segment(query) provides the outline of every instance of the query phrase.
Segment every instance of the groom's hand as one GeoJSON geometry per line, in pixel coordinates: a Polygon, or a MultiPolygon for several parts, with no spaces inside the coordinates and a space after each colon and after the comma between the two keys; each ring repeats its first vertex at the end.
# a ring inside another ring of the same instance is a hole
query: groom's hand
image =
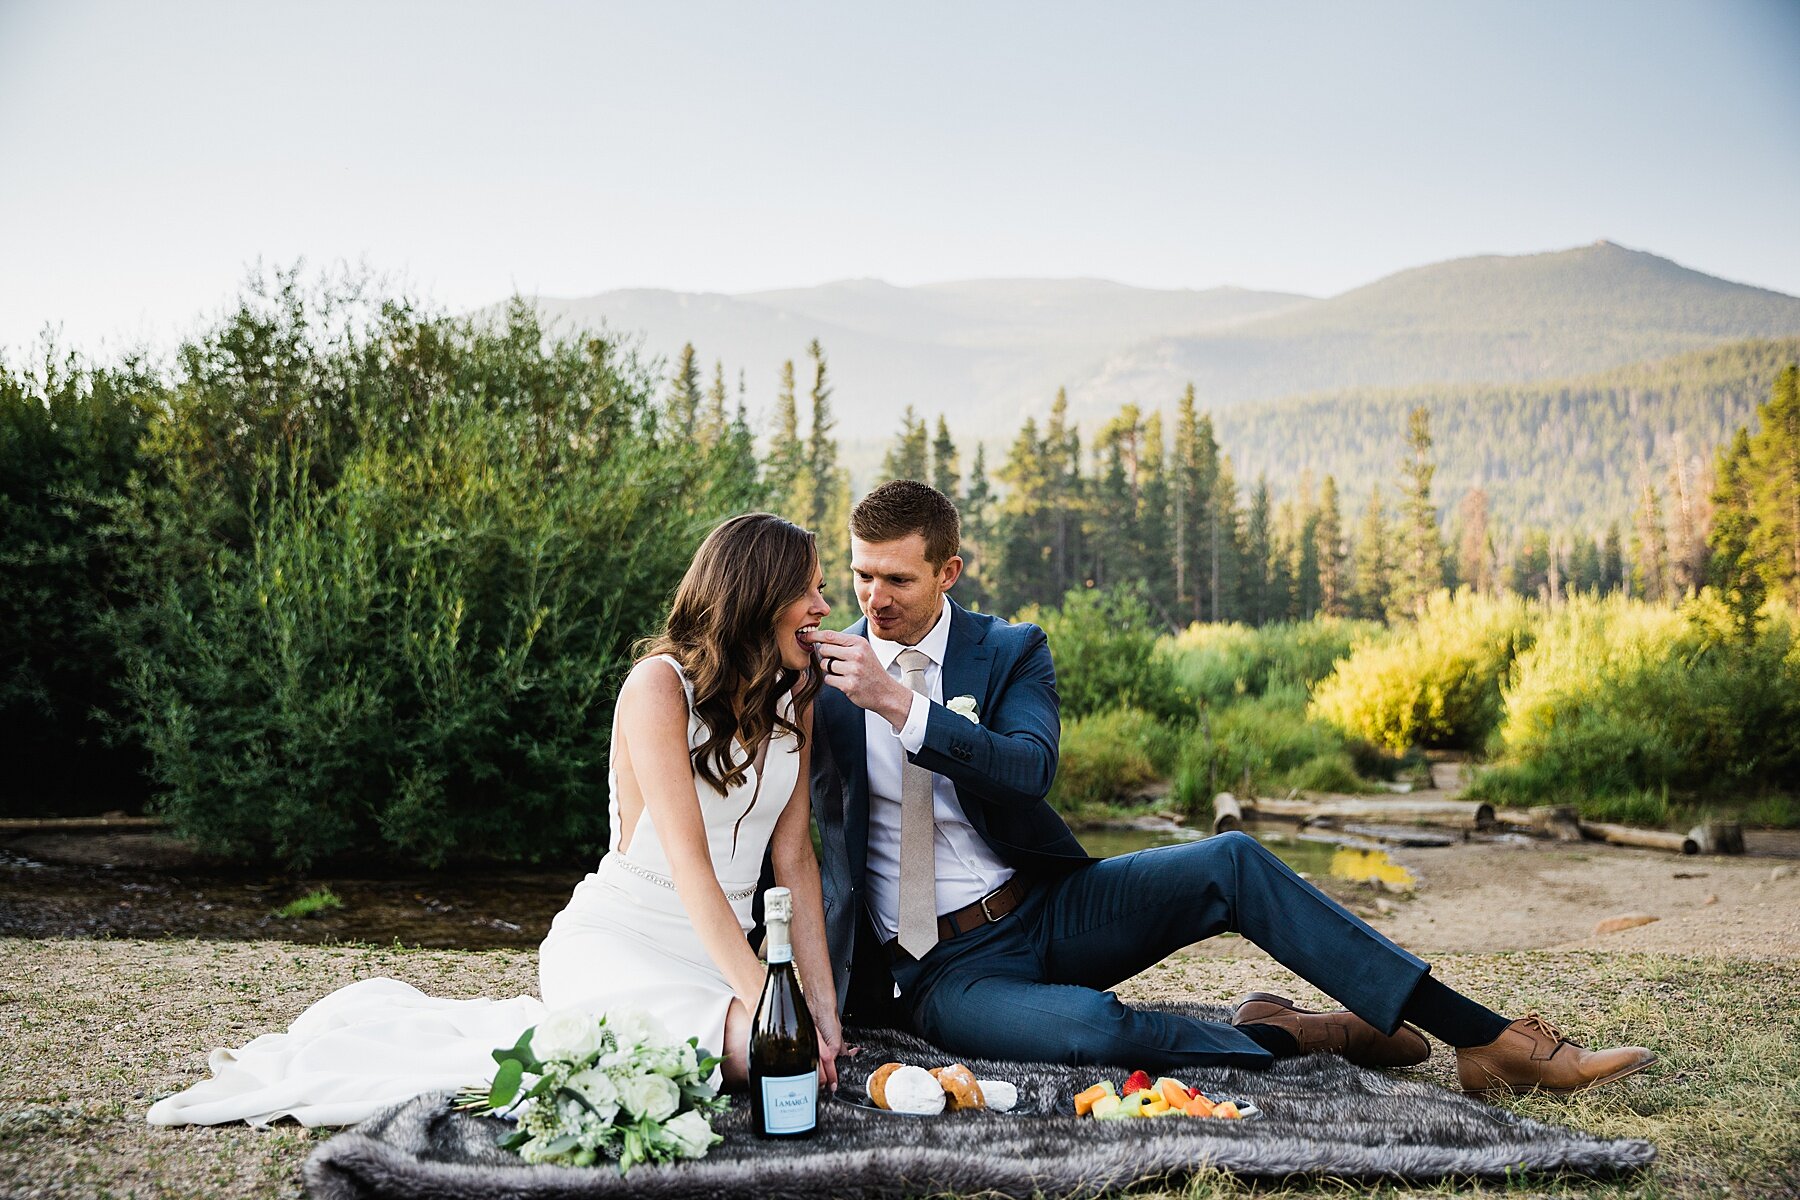
{"type": "Polygon", "coordinates": [[[854,705],[884,716],[896,732],[903,728],[910,712],[914,692],[899,681],[892,678],[881,664],[869,642],[861,637],[819,628],[808,637],[820,659],[826,684],[844,693],[854,705]]]}

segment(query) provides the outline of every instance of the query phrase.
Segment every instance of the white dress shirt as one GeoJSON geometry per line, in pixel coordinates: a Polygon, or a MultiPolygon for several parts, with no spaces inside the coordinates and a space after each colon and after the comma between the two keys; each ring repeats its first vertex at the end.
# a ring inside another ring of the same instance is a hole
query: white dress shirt
{"type": "MultiPolygon", "coordinates": [[[[942,669],[951,622],[951,605],[944,600],[937,622],[915,648],[931,660],[925,671],[926,693],[914,695],[907,721],[898,734],[883,715],[865,710],[868,779],[870,799],[866,894],[877,931],[885,941],[897,937],[902,771],[907,755],[922,748],[932,702],[943,703],[942,669]]],[[[1013,869],[997,857],[969,823],[956,796],[954,784],[944,776],[932,772],[937,914],[958,910],[997,889],[1013,875],[1013,869]]],[[[907,646],[881,638],[871,631],[867,636],[880,662],[897,681],[903,676],[896,657],[907,646]]]]}

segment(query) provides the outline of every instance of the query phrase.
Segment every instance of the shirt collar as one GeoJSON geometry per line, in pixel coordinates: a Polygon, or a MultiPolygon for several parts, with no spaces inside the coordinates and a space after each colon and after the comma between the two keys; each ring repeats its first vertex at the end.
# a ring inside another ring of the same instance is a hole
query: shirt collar
{"type": "MultiPolygon", "coordinates": [[[[947,597],[941,596],[941,608],[939,617],[927,634],[914,648],[926,654],[934,664],[942,666],[946,649],[951,620],[951,605],[947,597]]],[[[868,638],[883,668],[890,668],[900,652],[907,648],[904,644],[884,639],[871,631],[868,638]]]]}

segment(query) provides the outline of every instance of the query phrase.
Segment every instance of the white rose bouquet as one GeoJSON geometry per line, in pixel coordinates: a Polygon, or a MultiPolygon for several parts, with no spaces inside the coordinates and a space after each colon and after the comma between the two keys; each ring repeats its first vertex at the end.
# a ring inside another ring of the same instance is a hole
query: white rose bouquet
{"type": "Polygon", "coordinates": [[[697,1037],[677,1043],[651,1014],[621,1008],[598,1018],[584,1011],[567,1009],[551,1013],[510,1047],[492,1052],[499,1065],[490,1087],[460,1093],[459,1109],[516,1117],[518,1130],[500,1143],[529,1162],[587,1166],[605,1158],[618,1161],[622,1173],[638,1163],[701,1157],[722,1138],[713,1132],[708,1117],[729,1105],[708,1080],[720,1059],[699,1048],[697,1037]],[[527,1074],[537,1078],[526,1088],[527,1074]]]}

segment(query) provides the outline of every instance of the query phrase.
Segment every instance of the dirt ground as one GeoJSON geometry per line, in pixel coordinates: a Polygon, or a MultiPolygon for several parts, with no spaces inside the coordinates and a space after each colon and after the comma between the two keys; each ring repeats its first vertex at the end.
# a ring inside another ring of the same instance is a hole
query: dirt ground
{"type": "MultiPolygon", "coordinates": [[[[1446,847],[1395,849],[1389,855],[1419,878],[1419,889],[1408,897],[1365,886],[1328,884],[1328,889],[1395,941],[1422,954],[1549,950],[1653,951],[1788,960],[1800,958],[1800,832],[1748,831],[1744,856],[1686,856],[1593,843],[1563,843],[1522,838],[1502,843],[1468,842],[1446,847]],[[1657,917],[1652,923],[1605,935],[1594,932],[1599,922],[1628,913],[1657,917]]],[[[1226,956],[1257,953],[1233,939],[1216,939],[1197,948],[1202,953],[1226,956]]]]}

